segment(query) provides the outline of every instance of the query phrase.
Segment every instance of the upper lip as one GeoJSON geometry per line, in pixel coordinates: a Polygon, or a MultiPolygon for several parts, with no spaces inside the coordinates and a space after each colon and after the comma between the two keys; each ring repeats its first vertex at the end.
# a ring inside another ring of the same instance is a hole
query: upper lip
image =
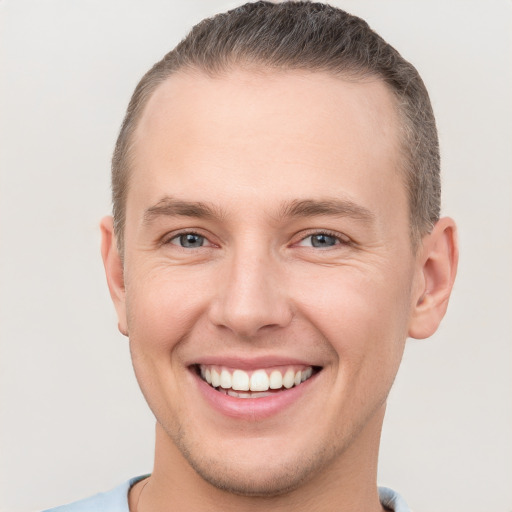
{"type": "Polygon", "coordinates": [[[286,356],[262,356],[247,358],[231,355],[219,356],[202,356],[190,361],[186,366],[201,365],[209,365],[222,366],[250,371],[251,370],[262,369],[280,366],[302,365],[307,366],[323,366],[310,360],[286,356]]]}

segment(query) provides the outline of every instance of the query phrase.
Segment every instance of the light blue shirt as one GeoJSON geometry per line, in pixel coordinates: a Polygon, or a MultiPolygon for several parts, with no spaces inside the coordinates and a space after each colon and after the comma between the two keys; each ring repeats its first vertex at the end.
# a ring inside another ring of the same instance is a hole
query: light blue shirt
{"type": "MultiPolygon", "coordinates": [[[[46,510],[45,512],[129,512],[128,497],[128,492],[133,485],[140,480],[147,477],[147,475],[136,477],[131,479],[108,492],[100,493],[85,499],[69,504],[46,510]]],[[[379,494],[380,500],[383,506],[395,512],[411,512],[406,503],[400,495],[394,491],[385,487],[379,487],[379,494]]]]}

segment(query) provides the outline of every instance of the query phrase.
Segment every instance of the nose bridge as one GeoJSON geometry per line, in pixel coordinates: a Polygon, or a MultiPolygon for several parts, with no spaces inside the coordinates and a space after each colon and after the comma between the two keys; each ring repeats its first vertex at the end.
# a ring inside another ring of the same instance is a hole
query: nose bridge
{"type": "Polygon", "coordinates": [[[292,315],[283,284],[283,273],[277,258],[269,248],[257,243],[246,243],[240,244],[234,248],[226,263],[226,267],[213,309],[212,319],[215,324],[226,327],[238,335],[245,337],[251,337],[257,335],[262,328],[283,327],[289,323],[292,315]]]}

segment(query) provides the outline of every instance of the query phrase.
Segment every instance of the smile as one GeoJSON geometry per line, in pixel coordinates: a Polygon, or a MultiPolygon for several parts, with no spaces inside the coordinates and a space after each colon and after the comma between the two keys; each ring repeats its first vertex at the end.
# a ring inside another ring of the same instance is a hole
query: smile
{"type": "Polygon", "coordinates": [[[239,369],[235,369],[214,365],[198,365],[198,373],[201,378],[213,388],[220,392],[236,398],[262,398],[273,395],[277,392],[293,388],[308,380],[317,370],[311,366],[293,366],[277,368],[258,369],[253,371],[247,371],[239,369]]]}

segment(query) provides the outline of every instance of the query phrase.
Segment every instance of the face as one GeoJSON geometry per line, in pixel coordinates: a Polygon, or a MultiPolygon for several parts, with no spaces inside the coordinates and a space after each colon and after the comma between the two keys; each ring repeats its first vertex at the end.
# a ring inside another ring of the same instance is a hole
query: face
{"type": "Polygon", "coordinates": [[[160,448],[172,447],[205,481],[240,494],[275,494],[291,489],[343,463],[363,441],[377,447],[385,401],[400,361],[415,299],[417,264],[411,247],[407,198],[399,170],[398,121],[392,96],[381,82],[352,83],[321,73],[234,71],[218,79],[195,74],[177,74],[159,87],[151,98],[136,130],[133,167],[127,199],[124,281],[117,303],[120,323],[128,332],[137,380],[158,422],[160,448]]]}

